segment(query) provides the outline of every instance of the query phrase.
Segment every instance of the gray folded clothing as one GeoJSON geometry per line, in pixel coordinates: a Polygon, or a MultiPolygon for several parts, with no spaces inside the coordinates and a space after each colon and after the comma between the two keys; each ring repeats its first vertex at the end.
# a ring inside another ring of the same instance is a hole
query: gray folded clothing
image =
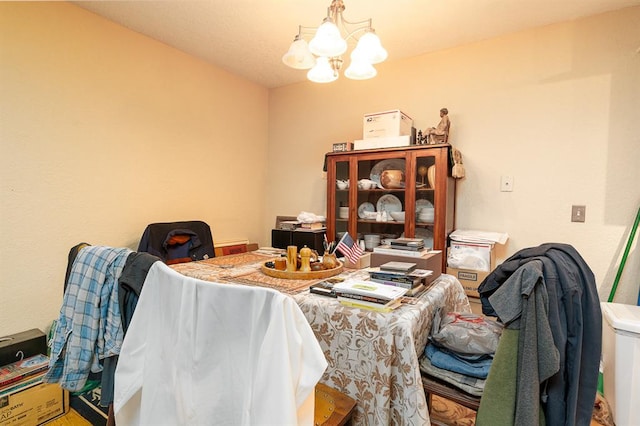
{"type": "Polygon", "coordinates": [[[422,356],[420,360],[420,368],[423,372],[448,383],[474,396],[482,396],[486,380],[472,377],[433,366],[427,356],[422,356]]]}

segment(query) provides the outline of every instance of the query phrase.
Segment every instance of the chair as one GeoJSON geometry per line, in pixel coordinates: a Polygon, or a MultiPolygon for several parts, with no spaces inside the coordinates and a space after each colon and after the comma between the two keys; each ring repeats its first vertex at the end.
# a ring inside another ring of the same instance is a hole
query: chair
{"type": "Polygon", "coordinates": [[[315,388],[315,402],[314,425],[329,426],[341,426],[349,424],[356,406],[356,401],[345,394],[321,383],[318,383],[315,388]]]}
{"type": "Polygon", "coordinates": [[[595,278],[587,263],[572,246],[560,243],[547,243],[539,246],[523,249],[511,256],[486,277],[478,289],[484,313],[498,316],[505,325],[484,390],[476,418],[478,424],[496,425],[497,417],[512,418],[517,425],[537,424],[542,410],[546,424],[589,424],[596,395],[602,342],[602,320],[595,278]]]}
{"type": "MultiPolygon", "coordinates": [[[[440,370],[433,366],[429,360],[428,356],[430,345],[425,350],[424,358],[420,360],[421,379],[427,402],[427,406],[430,417],[432,413],[432,396],[435,395],[453,402],[477,412],[480,403],[480,396],[470,394],[459,387],[445,381],[445,376],[440,376],[440,370]]],[[[449,338],[446,333],[442,336],[443,330],[441,327],[442,320],[440,317],[440,309],[435,315],[430,336],[435,342],[446,337],[447,345],[448,346],[457,340],[449,338]]],[[[488,350],[491,344],[497,337],[490,340],[487,333],[481,333],[485,340],[481,346],[488,350]]],[[[471,381],[472,377],[463,382],[471,388],[477,388],[471,381]]],[[[486,325],[477,323],[474,318],[470,321],[478,327],[487,327],[486,325]]],[[[458,379],[455,380],[461,380],[463,374],[459,373],[450,373],[458,379]]],[[[465,327],[459,327],[458,334],[463,330],[467,333],[471,331],[465,327]]],[[[456,344],[458,345],[469,340],[463,339],[456,344]]],[[[455,325],[459,321],[451,321],[455,325]]],[[[451,330],[447,333],[451,334],[451,330]]]]}
{"type": "MultiPolygon", "coordinates": [[[[128,260],[132,250],[124,248],[116,248],[100,246],[92,246],[87,243],[80,243],[70,248],[64,283],[64,296],[60,319],[55,325],[55,332],[52,345],[52,357],[61,367],[62,372],[44,380],[51,382],[59,382],[63,388],[76,392],[70,399],[70,406],[80,412],[90,412],[100,418],[107,417],[106,411],[94,400],[89,401],[79,394],[85,394],[107,383],[113,383],[113,370],[106,366],[118,358],[108,355],[101,359],[102,372],[92,372],[89,364],[79,367],[77,359],[65,360],[73,353],[82,360],[91,359],[92,348],[84,345],[80,354],[76,351],[67,351],[67,346],[79,345],[57,335],[77,336],[82,335],[87,345],[100,348],[98,341],[104,338],[103,347],[117,347],[118,337],[114,330],[119,327],[120,316],[110,317],[109,313],[113,312],[113,304],[118,303],[117,293],[118,279],[128,260]],[[105,309],[88,314],[87,306],[98,306],[105,309]],[[90,340],[91,330],[95,330],[96,341],[90,340]],[[66,326],[60,324],[71,324],[73,331],[69,332],[66,326]],[[66,363],[70,364],[72,368],[66,368],[66,363]],[[100,315],[99,320],[94,317],[100,315]]],[[[112,392],[102,387],[99,396],[100,404],[107,403],[112,392]]]]}
{"type": "Polygon", "coordinates": [[[480,397],[469,394],[447,383],[425,373],[421,372],[421,377],[424,390],[426,395],[429,415],[431,415],[432,407],[432,396],[435,395],[453,402],[475,411],[477,411],[480,404],[480,397]]]}
{"type": "Polygon", "coordinates": [[[153,223],[148,225],[141,238],[137,251],[150,253],[162,259],[166,264],[172,264],[206,259],[215,257],[215,250],[211,230],[208,224],[202,221],[183,221],[181,222],[153,223]]]}
{"type": "Polygon", "coordinates": [[[214,418],[218,424],[280,424],[313,423],[314,390],[327,365],[323,352],[310,326],[296,302],[288,296],[268,288],[225,284],[200,280],[182,275],[161,262],[156,262],[150,269],[119,357],[115,383],[114,411],[117,424],[210,424],[214,418]]]}

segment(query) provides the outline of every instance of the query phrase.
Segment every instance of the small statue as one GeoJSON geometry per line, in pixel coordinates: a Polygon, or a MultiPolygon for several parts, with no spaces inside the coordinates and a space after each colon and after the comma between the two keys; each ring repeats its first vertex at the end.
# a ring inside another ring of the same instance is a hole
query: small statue
{"type": "Polygon", "coordinates": [[[452,170],[452,177],[456,179],[460,179],[465,177],[465,170],[463,165],[462,156],[461,152],[458,149],[452,148],[452,155],[454,164],[452,170]]]}
{"type": "Polygon", "coordinates": [[[448,110],[449,109],[445,108],[440,109],[440,114],[441,120],[437,126],[438,127],[431,127],[425,130],[425,134],[428,139],[429,144],[443,143],[447,143],[449,134],[450,125],[450,121],[448,117],[448,110]]]}

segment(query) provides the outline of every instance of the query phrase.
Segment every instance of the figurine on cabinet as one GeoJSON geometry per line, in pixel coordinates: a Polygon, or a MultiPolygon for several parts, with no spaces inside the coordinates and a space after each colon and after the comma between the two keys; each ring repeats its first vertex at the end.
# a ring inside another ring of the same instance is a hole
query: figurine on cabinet
{"type": "Polygon", "coordinates": [[[449,134],[450,125],[450,121],[448,117],[448,109],[443,107],[440,111],[441,120],[437,126],[438,127],[431,127],[425,130],[425,135],[428,139],[427,143],[431,144],[442,143],[447,143],[449,134]]]}
{"type": "Polygon", "coordinates": [[[465,177],[465,170],[463,165],[462,156],[461,152],[458,149],[452,148],[452,156],[454,164],[452,168],[452,177],[456,179],[460,179],[465,177]]]}

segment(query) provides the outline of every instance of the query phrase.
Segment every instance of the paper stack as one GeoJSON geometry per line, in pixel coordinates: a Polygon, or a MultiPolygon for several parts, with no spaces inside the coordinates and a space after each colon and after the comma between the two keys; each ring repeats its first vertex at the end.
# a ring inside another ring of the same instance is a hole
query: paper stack
{"type": "Polygon", "coordinates": [[[370,281],[358,280],[347,280],[332,286],[340,303],[346,306],[355,307],[383,312],[388,312],[394,309],[400,305],[402,296],[409,290],[401,287],[387,285],[370,281]]]}

